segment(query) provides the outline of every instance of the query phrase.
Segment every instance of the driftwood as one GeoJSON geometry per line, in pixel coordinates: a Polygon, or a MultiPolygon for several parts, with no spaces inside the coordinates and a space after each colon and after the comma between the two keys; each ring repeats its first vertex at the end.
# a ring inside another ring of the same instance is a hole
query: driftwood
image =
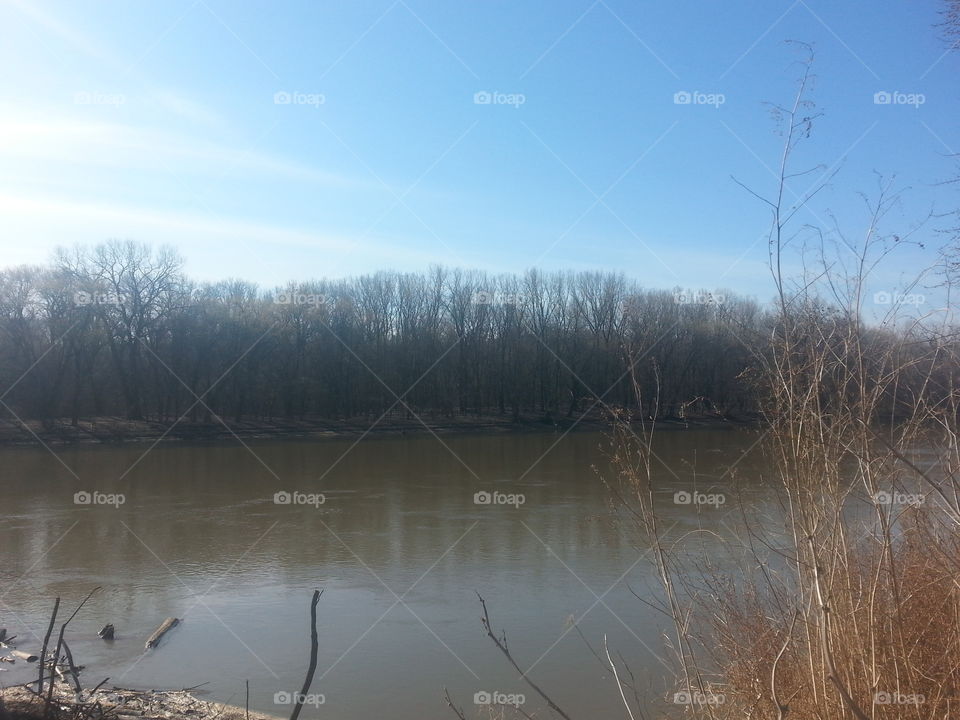
{"type": "Polygon", "coordinates": [[[28,654],[28,653],[17,650],[11,651],[11,655],[16,658],[21,659],[29,663],[35,662],[39,659],[37,655],[28,654]]]}
{"type": "Polygon", "coordinates": [[[113,640],[115,633],[115,627],[111,624],[106,624],[98,633],[99,637],[105,640],[113,640]]]}
{"type": "Polygon", "coordinates": [[[163,636],[179,624],[180,620],[177,618],[172,617],[166,619],[161,625],[148,639],[145,644],[146,649],[154,648],[158,646],[163,636]]]}

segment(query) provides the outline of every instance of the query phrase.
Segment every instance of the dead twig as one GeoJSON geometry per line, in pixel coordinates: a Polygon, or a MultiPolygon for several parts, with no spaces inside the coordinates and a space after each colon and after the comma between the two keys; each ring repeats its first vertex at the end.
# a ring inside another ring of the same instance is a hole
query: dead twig
{"type": "Polygon", "coordinates": [[[447,688],[444,688],[445,701],[447,705],[457,716],[461,720],[466,720],[466,717],[462,709],[457,707],[452,700],[448,691],[447,688]]]}
{"type": "MultiPolygon", "coordinates": [[[[56,620],[60,603],[60,596],[56,597],[53,609],[48,626],[43,641],[39,660],[38,681],[37,687],[38,692],[42,693],[44,685],[44,676],[46,655],[50,637],[56,620]]],[[[54,681],[51,676],[51,683],[54,681]]]]}
{"type": "Polygon", "coordinates": [[[316,626],[316,609],[319,599],[323,592],[322,588],[321,590],[315,590],[311,602],[310,610],[311,618],[311,652],[309,665],[305,681],[295,703],[290,720],[295,720],[299,717],[306,694],[308,693],[313,680],[317,665],[318,651],[318,636],[316,626]]]}
{"type": "Polygon", "coordinates": [[[611,658],[607,644],[607,638],[604,634],[604,651],[617,684],[624,705],[631,720],[635,720],[634,716],[626,697],[615,665],[611,658]]]}
{"type": "MultiPolygon", "coordinates": [[[[60,656],[60,652],[64,642],[64,636],[66,628],[87,602],[102,587],[98,586],[91,590],[88,594],[65,622],[61,625],[58,637],[58,641],[53,655],[54,665],[60,656]]],[[[45,717],[49,715],[49,711],[52,703],[54,687],[55,683],[52,672],[45,705],[44,712],[45,717]]],[[[79,693],[79,681],[77,690],[79,693]]]]}
{"type": "Polygon", "coordinates": [[[481,603],[483,611],[483,616],[481,621],[487,634],[516,670],[524,681],[547,703],[550,708],[566,720],[571,720],[570,716],[565,712],[537,685],[533,682],[519,666],[511,654],[508,648],[505,634],[499,639],[493,632],[484,598],[477,592],[475,591],[481,603]]]}

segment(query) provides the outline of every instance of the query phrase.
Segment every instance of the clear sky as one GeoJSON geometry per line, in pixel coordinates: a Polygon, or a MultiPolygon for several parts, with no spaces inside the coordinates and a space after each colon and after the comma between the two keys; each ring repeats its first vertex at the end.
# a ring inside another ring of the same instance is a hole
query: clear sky
{"type": "MultiPolygon", "coordinates": [[[[175,245],[186,258],[189,274],[202,279],[244,277],[269,285],[291,279],[346,275],[386,268],[423,270],[431,263],[505,271],[529,268],[618,269],[652,287],[726,287],[768,298],[764,207],[730,179],[731,174],[764,194],[773,187],[779,142],[763,101],[789,101],[799,69],[788,38],[815,44],[816,100],[823,115],[799,163],[841,169],[798,222],[829,224],[832,211],[849,234],[860,237],[866,222],[858,192],[875,193],[875,170],[910,188],[888,228],[902,232],[928,213],[956,208],[956,187],[937,185],[956,171],[947,154],[960,148],[957,77],[960,57],[939,38],[936,0],[768,0],[628,2],[624,0],[389,0],[252,2],[244,0],[5,0],[0,3],[0,213],[2,265],[43,262],[54,246],[121,237],[175,245]],[[876,92],[922,94],[923,104],[875,104],[876,92]],[[691,104],[675,103],[677,92],[700,93],[691,104]]],[[[931,254],[907,249],[887,279],[892,288],[931,254]]],[[[932,220],[917,235],[933,243],[944,220],[932,220]]],[[[799,194],[816,180],[816,173],[795,184],[799,194]]]]}

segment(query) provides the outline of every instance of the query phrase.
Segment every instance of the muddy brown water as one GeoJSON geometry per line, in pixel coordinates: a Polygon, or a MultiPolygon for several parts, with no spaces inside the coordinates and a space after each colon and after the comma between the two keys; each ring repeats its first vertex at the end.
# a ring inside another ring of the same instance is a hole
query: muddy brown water
{"type": "MultiPolygon", "coordinates": [[[[607,642],[630,666],[650,703],[669,696],[675,682],[661,638],[661,618],[630,591],[658,598],[651,554],[628,523],[615,521],[608,492],[591,467],[607,469],[600,433],[561,435],[417,436],[242,444],[88,447],[0,449],[0,625],[19,635],[21,649],[38,650],[55,595],[69,612],[94,585],[103,587],[72,623],[67,634],[87,687],[109,676],[111,685],[146,688],[181,688],[205,683],[203,698],[243,705],[247,679],[253,709],[288,716],[288,698],[303,682],[309,654],[309,599],[315,587],[325,590],[318,607],[319,662],[305,717],[417,719],[454,716],[442,703],[443,687],[474,717],[485,700],[523,701],[531,714],[544,705],[483,634],[476,591],[485,597],[495,628],[506,630],[510,649],[523,667],[573,717],[620,716],[623,712],[613,679],[592,653],[607,642]],[[168,615],[183,619],[158,648],[144,653],[144,640],[168,615]],[[116,625],[116,640],[102,642],[95,633],[106,622],[116,625]]],[[[761,510],[774,504],[759,480],[765,471],[753,431],[665,431],[656,441],[658,498],[666,528],[722,562],[739,540],[734,493],[761,510]],[[699,499],[725,493],[723,506],[683,502],[696,490],[699,499]]],[[[3,686],[30,679],[36,668],[19,663],[0,675],[3,686]]]]}

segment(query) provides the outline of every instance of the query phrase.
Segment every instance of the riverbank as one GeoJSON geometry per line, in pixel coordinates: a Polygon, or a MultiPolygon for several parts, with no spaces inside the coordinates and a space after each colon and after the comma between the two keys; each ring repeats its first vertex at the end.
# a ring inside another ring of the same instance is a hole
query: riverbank
{"type": "Polygon", "coordinates": [[[59,685],[55,689],[50,716],[45,715],[45,701],[21,685],[0,690],[0,717],[11,720],[67,719],[88,718],[95,720],[108,717],[119,718],[136,718],[140,720],[169,720],[173,718],[190,718],[194,720],[278,720],[277,716],[246,710],[245,708],[201,700],[190,690],[138,690],[122,688],[100,688],[84,697],[80,703],[75,695],[59,685]]]}
{"type": "MultiPolygon", "coordinates": [[[[516,419],[511,415],[460,415],[449,417],[425,414],[420,417],[392,414],[379,418],[373,415],[346,419],[314,418],[284,419],[255,419],[166,422],[146,420],[137,421],[111,416],[81,419],[75,425],[68,417],[47,422],[26,420],[22,423],[11,419],[0,419],[0,445],[30,445],[115,444],[168,442],[213,443],[235,440],[292,439],[358,438],[365,435],[392,436],[432,432],[440,435],[494,433],[530,433],[584,431],[606,431],[611,425],[605,412],[595,411],[573,418],[536,415],[522,415],[516,419]]],[[[750,426],[758,422],[753,418],[710,415],[657,420],[657,430],[682,430],[700,428],[720,429],[750,426]]]]}

